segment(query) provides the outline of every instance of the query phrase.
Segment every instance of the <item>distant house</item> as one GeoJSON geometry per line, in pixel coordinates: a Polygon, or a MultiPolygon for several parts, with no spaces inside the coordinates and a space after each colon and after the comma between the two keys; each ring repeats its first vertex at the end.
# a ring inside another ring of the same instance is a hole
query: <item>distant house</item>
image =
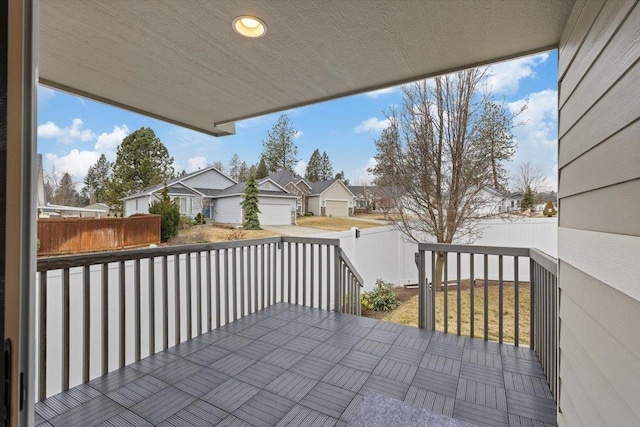
{"type": "Polygon", "coordinates": [[[502,205],[504,197],[502,193],[494,188],[488,187],[484,187],[479,193],[480,201],[477,208],[477,214],[483,216],[494,215],[502,212],[502,205]]]}
{"type": "MultiPolygon", "coordinates": [[[[193,218],[201,211],[206,218],[213,219],[212,205],[213,201],[213,195],[236,184],[235,181],[214,167],[208,167],[192,173],[171,179],[167,183],[170,198],[177,202],[180,208],[180,213],[193,218]]],[[[127,217],[139,213],[145,214],[149,213],[149,207],[154,201],[159,199],[164,183],[147,188],[140,192],[123,198],[123,216],[127,217]]]]}
{"type": "Polygon", "coordinates": [[[355,211],[369,212],[374,211],[383,211],[387,212],[393,209],[394,205],[390,199],[390,195],[393,193],[391,187],[383,187],[372,185],[368,186],[348,186],[349,190],[354,194],[354,207],[355,211]]]}
{"type": "Polygon", "coordinates": [[[110,216],[115,216],[115,210],[106,204],[102,203],[94,203],[84,207],[84,209],[89,209],[94,211],[92,212],[85,213],[84,217],[89,217],[102,218],[110,216]]]}
{"type": "Polygon", "coordinates": [[[311,183],[298,175],[286,170],[283,170],[272,174],[267,177],[289,192],[297,197],[296,211],[297,215],[304,215],[307,211],[307,197],[311,191],[311,183]]]}
{"type": "Polygon", "coordinates": [[[337,179],[335,180],[319,181],[311,184],[310,194],[307,197],[307,211],[320,216],[325,216],[346,217],[353,214],[353,205],[355,196],[341,180],[337,179]]]}
{"type": "MultiPolygon", "coordinates": [[[[269,178],[258,180],[258,207],[260,212],[258,216],[261,225],[286,225],[295,224],[295,216],[297,200],[297,196],[293,195],[269,178]]],[[[219,223],[242,224],[243,220],[243,215],[241,203],[247,183],[243,182],[234,185],[218,192],[213,197],[212,219],[219,223]]]]}
{"type": "Polygon", "coordinates": [[[518,192],[514,192],[509,194],[502,199],[502,207],[501,212],[516,212],[520,211],[520,207],[524,196],[523,193],[518,192]]]}
{"type": "MultiPolygon", "coordinates": [[[[168,181],[167,185],[170,198],[176,201],[180,208],[180,213],[193,218],[200,212],[208,219],[221,223],[242,224],[243,220],[241,202],[247,183],[238,183],[214,167],[209,167],[168,181]]],[[[295,214],[297,197],[269,178],[258,181],[259,199],[259,217],[261,225],[281,225],[295,223],[295,214]]],[[[123,198],[124,217],[142,213],[148,213],[150,204],[159,198],[164,185],[161,184],[148,188],[139,193],[123,198]]]]}

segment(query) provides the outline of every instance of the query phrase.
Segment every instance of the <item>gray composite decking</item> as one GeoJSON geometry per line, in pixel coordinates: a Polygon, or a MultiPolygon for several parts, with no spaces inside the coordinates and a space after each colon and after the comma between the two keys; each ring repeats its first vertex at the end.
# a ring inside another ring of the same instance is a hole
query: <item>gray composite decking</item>
{"type": "Polygon", "coordinates": [[[279,303],[236,321],[36,404],[36,426],[208,426],[218,425],[241,426],[344,426],[366,392],[380,393],[412,405],[479,425],[504,426],[556,425],[556,407],[535,354],[529,349],[423,330],[392,323],[285,303],[279,303]]]}

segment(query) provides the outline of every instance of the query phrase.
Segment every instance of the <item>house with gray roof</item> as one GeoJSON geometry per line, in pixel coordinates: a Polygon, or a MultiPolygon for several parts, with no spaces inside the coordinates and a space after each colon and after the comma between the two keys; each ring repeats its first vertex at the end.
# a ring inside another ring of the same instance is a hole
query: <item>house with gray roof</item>
{"type": "Polygon", "coordinates": [[[353,214],[355,196],[341,180],[335,179],[336,180],[319,181],[310,184],[310,193],[307,197],[307,211],[314,215],[325,216],[346,217],[353,214]]]}
{"type": "MultiPolygon", "coordinates": [[[[242,224],[243,215],[241,205],[242,198],[246,187],[246,182],[238,183],[214,167],[209,167],[198,171],[172,179],[167,182],[170,197],[178,203],[181,214],[194,218],[199,212],[207,218],[219,223],[242,224]]],[[[260,223],[264,225],[283,225],[295,223],[296,196],[290,193],[272,179],[266,178],[258,182],[259,197],[260,223]]],[[[159,198],[164,185],[158,184],[123,199],[124,217],[149,212],[149,205],[159,198]]]]}
{"type": "Polygon", "coordinates": [[[267,177],[297,197],[296,206],[296,211],[297,215],[304,215],[307,211],[307,197],[311,191],[311,183],[304,178],[287,170],[283,170],[272,174],[267,177]]]}

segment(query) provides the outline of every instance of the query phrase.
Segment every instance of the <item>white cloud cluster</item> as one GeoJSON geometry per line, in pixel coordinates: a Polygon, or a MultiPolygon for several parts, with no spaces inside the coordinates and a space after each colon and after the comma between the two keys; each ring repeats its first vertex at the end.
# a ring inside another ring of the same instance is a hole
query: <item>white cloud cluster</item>
{"type": "Polygon", "coordinates": [[[549,53],[544,53],[536,55],[517,59],[499,63],[490,66],[489,71],[489,75],[486,79],[485,83],[488,90],[495,94],[502,95],[507,95],[512,94],[518,91],[520,79],[528,78],[532,78],[536,76],[534,69],[537,65],[545,62],[548,59],[549,53]]]}
{"type": "MultiPolygon", "coordinates": [[[[198,170],[206,168],[208,164],[207,158],[203,156],[195,156],[197,157],[190,158],[188,159],[187,172],[189,173],[194,172],[198,170]]],[[[177,172],[181,172],[178,169],[177,172]]]]}
{"type": "Polygon", "coordinates": [[[307,164],[308,163],[303,160],[299,160],[297,164],[295,165],[294,170],[295,173],[301,176],[304,176],[306,170],[307,164]]]}
{"type": "Polygon", "coordinates": [[[523,123],[512,130],[517,144],[517,151],[510,168],[513,172],[521,162],[530,161],[533,165],[541,168],[546,176],[545,183],[548,188],[557,189],[557,90],[547,89],[542,91],[531,93],[527,98],[508,103],[507,107],[510,112],[519,111],[526,103],[526,109],[517,117],[516,122],[523,123]]]}
{"type": "Polygon", "coordinates": [[[294,139],[298,139],[299,138],[303,135],[303,131],[299,130],[296,130],[293,136],[294,139]]]}
{"type": "Polygon", "coordinates": [[[389,120],[385,118],[386,119],[379,119],[375,117],[370,118],[365,120],[355,127],[354,130],[355,133],[370,132],[380,132],[384,129],[389,126],[389,120]]]}
{"type": "Polygon", "coordinates": [[[350,182],[353,185],[358,185],[362,186],[367,185],[372,185],[376,175],[374,175],[368,171],[373,168],[377,165],[376,159],[372,157],[368,159],[367,165],[362,168],[356,169],[355,174],[356,178],[350,182]]]}
{"type": "Polygon", "coordinates": [[[38,126],[37,131],[39,137],[46,138],[55,138],[60,142],[66,144],[70,144],[77,141],[86,142],[91,141],[95,138],[95,134],[90,129],[82,129],[83,125],[83,121],[76,117],[72,122],[71,126],[61,128],[54,123],[50,121],[38,126]]]}
{"type": "Polygon", "coordinates": [[[51,153],[45,153],[45,160],[49,167],[53,166],[57,172],[61,174],[67,172],[71,175],[72,179],[77,183],[81,183],[86,175],[89,167],[96,163],[100,156],[100,153],[93,151],[80,150],[76,149],[72,149],[67,155],[61,156],[51,153]]]}
{"type": "Polygon", "coordinates": [[[129,133],[128,127],[124,123],[121,127],[116,125],[114,127],[112,132],[108,133],[104,132],[99,135],[96,142],[94,148],[96,151],[103,152],[115,151],[117,147],[129,133]]]}

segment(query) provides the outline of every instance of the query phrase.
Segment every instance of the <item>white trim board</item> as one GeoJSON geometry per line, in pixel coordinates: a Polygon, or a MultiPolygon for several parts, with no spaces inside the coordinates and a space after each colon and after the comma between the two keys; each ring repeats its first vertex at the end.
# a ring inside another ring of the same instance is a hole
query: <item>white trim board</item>
{"type": "Polygon", "coordinates": [[[578,269],[635,299],[640,301],[640,286],[637,281],[640,276],[640,237],[558,227],[558,258],[578,269]]]}

